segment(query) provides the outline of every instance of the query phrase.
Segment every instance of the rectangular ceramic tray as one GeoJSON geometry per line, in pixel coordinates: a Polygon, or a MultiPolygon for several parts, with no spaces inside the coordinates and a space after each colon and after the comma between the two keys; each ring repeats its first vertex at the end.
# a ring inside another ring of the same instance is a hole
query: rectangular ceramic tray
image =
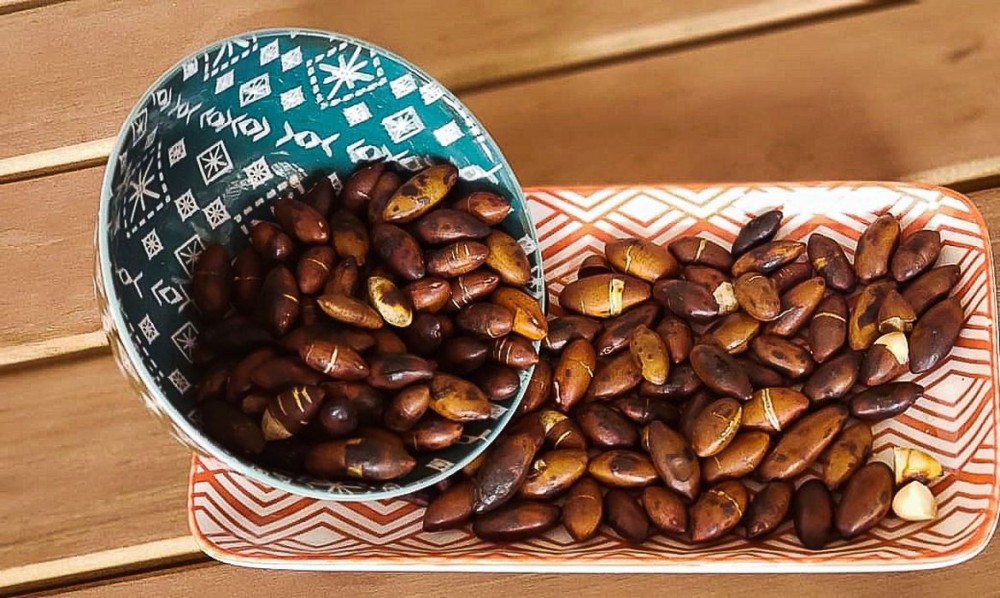
{"type": "Polygon", "coordinates": [[[940,507],[939,517],[933,522],[907,523],[890,516],[872,531],[850,543],[837,542],[818,552],[803,550],[788,522],[774,536],[759,542],[734,538],[708,547],[691,546],[657,534],[641,547],[626,545],[609,532],[583,544],[574,544],[561,526],[542,537],[517,544],[499,545],[480,541],[465,530],[430,533],[421,531],[422,508],[400,500],[365,503],[342,503],[303,498],[257,484],[209,458],[194,457],[188,504],[190,528],[206,554],[225,562],[258,567],[325,570],[407,570],[591,572],[732,572],[879,571],[923,569],[953,565],[975,556],[986,546],[996,526],[998,510],[997,433],[998,422],[996,294],[987,228],[971,201],[946,189],[904,184],[867,183],[545,188],[526,191],[539,234],[552,304],[585,255],[601,251],[606,240],[632,236],[663,243],[684,234],[700,234],[728,247],[745,221],[767,210],[781,207],[786,217],[777,237],[803,240],[816,230],[839,240],[852,256],[857,237],[878,214],[889,211],[901,218],[904,234],[923,228],[940,230],[944,244],[940,263],[959,263],[963,274],[955,292],[961,297],[967,320],[954,351],[937,369],[912,378],[925,386],[926,394],[903,415],[875,426],[875,457],[886,460],[893,444],[924,449],[942,462],[948,474],[932,486],[940,507]]]}

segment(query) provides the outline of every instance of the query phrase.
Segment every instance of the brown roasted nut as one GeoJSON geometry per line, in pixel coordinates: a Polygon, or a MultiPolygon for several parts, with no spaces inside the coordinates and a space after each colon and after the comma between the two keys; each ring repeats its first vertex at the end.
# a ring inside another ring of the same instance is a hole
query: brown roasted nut
{"type": "Polygon", "coordinates": [[[244,413],[250,416],[261,416],[272,398],[269,395],[257,392],[250,392],[242,397],[239,401],[240,410],[244,413]]]}
{"type": "Polygon", "coordinates": [[[408,284],[402,288],[403,293],[408,299],[414,310],[426,312],[435,313],[442,309],[451,299],[451,284],[446,280],[434,277],[427,277],[408,284]]]}
{"type": "Polygon", "coordinates": [[[441,450],[453,445],[461,436],[463,428],[463,423],[449,420],[440,417],[435,414],[427,414],[414,426],[400,434],[405,447],[416,452],[431,452],[441,450]]]}
{"type": "Polygon", "coordinates": [[[606,360],[598,362],[593,378],[587,389],[587,397],[599,400],[606,400],[623,394],[639,385],[642,380],[641,370],[639,364],[630,352],[623,352],[606,360]]]}
{"type": "Polygon", "coordinates": [[[490,299],[492,303],[505,307],[514,313],[514,319],[512,331],[531,340],[541,340],[546,336],[548,329],[548,323],[537,300],[521,290],[505,286],[500,286],[493,293],[490,299]]]}
{"type": "Polygon", "coordinates": [[[322,214],[303,202],[290,197],[283,197],[274,202],[274,214],[277,221],[283,230],[303,243],[310,244],[319,244],[326,243],[330,237],[330,230],[322,214]]]}
{"type": "Polygon", "coordinates": [[[269,404],[262,418],[261,428],[266,440],[280,440],[285,439],[297,433],[306,427],[312,420],[318,411],[323,401],[325,394],[323,390],[316,386],[296,386],[276,396],[269,404]]]}
{"type": "Polygon", "coordinates": [[[783,481],[775,481],[766,485],[753,497],[746,515],[746,521],[747,537],[751,539],[764,536],[776,530],[786,519],[791,507],[792,497],[795,489],[791,482],[783,481]]]}
{"type": "Polygon", "coordinates": [[[743,405],[743,410],[741,427],[752,430],[761,430],[769,433],[780,432],[787,428],[789,424],[799,418],[810,406],[809,400],[804,394],[791,388],[779,387],[767,387],[755,391],[750,400],[743,405]]]}
{"type": "Polygon", "coordinates": [[[857,382],[861,360],[861,353],[847,352],[821,365],[809,378],[802,388],[802,392],[809,397],[815,405],[844,397],[857,382]]]}
{"type": "MultiPolygon", "coordinates": [[[[434,314],[424,313],[419,313],[414,318],[411,324],[399,332],[409,350],[422,356],[432,356],[439,350],[444,338],[444,332],[440,321],[434,314]]],[[[404,352],[408,349],[403,348],[404,352]]]]}
{"type": "Polygon", "coordinates": [[[603,499],[600,487],[592,478],[583,477],[570,488],[562,508],[562,523],[571,537],[579,543],[588,540],[596,535],[603,517],[603,499]]]}
{"type": "Polygon", "coordinates": [[[474,371],[484,364],[491,348],[488,340],[465,336],[452,337],[443,343],[438,356],[441,362],[458,373],[469,373],[474,371]]]}
{"type": "Polygon", "coordinates": [[[856,285],[856,278],[854,269],[839,243],[829,237],[819,233],[813,233],[808,240],[808,256],[811,264],[817,273],[823,277],[827,286],[831,289],[845,293],[851,293],[856,285]]]}
{"type": "Polygon", "coordinates": [[[327,176],[320,176],[318,180],[303,196],[301,201],[314,209],[323,217],[327,217],[333,206],[336,200],[336,194],[331,181],[327,176]]]}
{"type": "Polygon", "coordinates": [[[204,343],[198,343],[199,351],[205,351],[210,353],[223,354],[242,353],[271,343],[273,339],[269,332],[258,324],[241,315],[231,315],[217,324],[207,327],[203,335],[204,343]]]}
{"type": "Polygon", "coordinates": [[[565,286],[559,296],[559,305],[565,309],[587,316],[602,318],[616,316],[635,305],[649,299],[651,291],[649,284],[636,278],[625,275],[613,274],[603,274],[580,279],[565,286]]]}
{"type": "Polygon", "coordinates": [[[846,301],[840,294],[831,294],[824,298],[818,305],[810,323],[808,337],[810,350],[817,363],[823,363],[832,356],[837,353],[847,340],[847,321],[848,313],[846,301]]]}
{"type": "Polygon", "coordinates": [[[687,360],[694,343],[692,331],[686,322],[672,315],[665,315],[655,330],[665,342],[672,362],[677,364],[687,360]]]}
{"type": "Polygon", "coordinates": [[[544,452],[532,463],[527,477],[517,493],[521,498],[536,499],[549,499],[563,493],[586,472],[588,457],[585,450],[577,449],[558,449],[544,452]]]}
{"type": "Polygon", "coordinates": [[[703,386],[701,381],[689,364],[685,363],[671,367],[667,380],[663,385],[654,385],[645,380],[640,384],[639,392],[641,396],[665,399],[678,399],[691,396],[703,386]]]}
{"type": "Polygon", "coordinates": [[[502,306],[490,303],[475,303],[462,309],[455,318],[455,322],[460,329],[484,338],[495,339],[507,335],[513,329],[514,313],[502,306]]]}
{"type": "Polygon", "coordinates": [[[280,347],[290,352],[297,353],[304,344],[312,340],[330,340],[329,337],[334,335],[338,332],[333,324],[327,321],[322,321],[316,323],[300,326],[294,329],[279,340],[280,347]]]}
{"type": "Polygon", "coordinates": [[[749,497],[746,487],[739,481],[725,481],[706,491],[692,506],[689,513],[690,521],[691,541],[696,542],[704,542],[716,539],[735,528],[744,515],[749,501],[749,497]]]}
{"type": "Polygon", "coordinates": [[[462,478],[442,493],[428,505],[423,517],[423,530],[431,532],[457,528],[464,526],[472,518],[475,492],[475,486],[471,479],[462,478]]]}
{"type": "Polygon", "coordinates": [[[596,367],[596,355],[593,347],[586,339],[577,339],[570,342],[563,351],[553,373],[553,397],[558,408],[564,412],[569,411],[585,394],[594,376],[596,367]]]}
{"type": "Polygon", "coordinates": [[[942,301],[924,313],[917,322],[910,336],[909,349],[909,370],[915,374],[930,370],[949,354],[960,334],[965,317],[959,297],[952,297],[942,301]]]}
{"type": "Polygon", "coordinates": [[[514,286],[520,287],[528,284],[531,279],[531,266],[525,251],[515,239],[503,231],[494,230],[485,238],[485,243],[488,248],[488,254],[485,262],[488,267],[496,272],[504,283],[514,286]]]}
{"type": "Polygon", "coordinates": [[[525,430],[511,433],[499,439],[493,446],[489,455],[476,474],[476,485],[474,513],[484,513],[496,509],[513,497],[530,472],[530,465],[534,460],[544,438],[543,434],[525,430]]]}
{"type": "Polygon", "coordinates": [[[819,479],[811,479],[802,484],[795,492],[793,503],[793,518],[796,534],[804,547],[813,550],[822,549],[833,537],[833,521],[834,515],[833,502],[830,492],[819,479]]]}
{"type": "Polygon", "coordinates": [[[783,213],[779,210],[770,210],[753,218],[742,227],[732,245],[732,255],[738,256],[753,248],[769,241],[775,236],[783,218],[783,213]]]}
{"type": "Polygon", "coordinates": [[[700,457],[709,457],[717,454],[727,447],[736,435],[741,423],[742,413],[742,407],[738,401],[728,397],[715,400],[704,408],[695,419],[691,432],[691,446],[696,455],[700,457]]]}
{"type": "Polygon", "coordinates": [[[859,279],[863,283],[868,283],[887,274],[890,262],[899,243],[900,231],[899,221],[891,214],[886,213],[880,216],[869,225],[858,240],[854,266],[859,279]]]}
{"type": "Polygon", "coordinates": [[[715,344],[731,354],[736,354],[746,351],[749,347],[749,342],[758,334],[760,327],[760,322],[743,312],[735,312],[723,318],[715,327],[705,334],[699,342],[715,344]]]}
{"type": "Polygon", "coordinates": [[[789,240],[778,240],[766,243],[748,251],[735,261],[732,266],[732,273],[734,277],[739,277],[748,272],[761,272],[765,274],[769,274],[784,265],[793,262],[804,253],[806,246],[801,242],[789,240]]]}
{"type": "Polygon", "coordinates": [[[645,326],[640,324],[635,330],[629,345],[629,349],[632,355],[640,365],[640,371],[643,379],[653,384],[664,384],[667,379],[670,364],[666,346],[661,337],[645,326]]]}
{"type": "MultiPolygon", "coordinates": [[[[326,395],[327,399],[344,398],[353,404],[357,412],[360,424],[375,424],[383,421],[385,406],[385,400],[381,393],[364,382],[350,381],[328,381],[320,384],[326,395]]],[[[399,442],[398,437],[392,436],[395,441],[399,442]]]]}
{"type": "Polygon", "coordinates": [[[512,503],[492,512],[478,515],[473,524],[473,532],[481,539],[492,542],[517,542],[543,533],[555,525],[559,521],[560,510],[557,506],[546,503],[530,501],[512,503]]]}
{"type": "Polygon", "coordinates": [[[328,246],[316,246],[308,249],[303,253],[298,262],[296,272],[300,291],[304,294],[314,294],[322,290],[328,279],[336,256],[333,248],[328,246]]]}
{"type": "Polygon", "coordinates": [[[493,226],[500,224],[513,209],[510,203],[495,193],[483,191],[479,191],[470,194],[460,199],[454,204],[453,208],[472,214],[488,225],[493,226]]]}
{"type": "Polygon", "coordinates": [[[702,468],[702,475],[705,482],[711,484],[727,479],[741,478],[751,473],[762,461],[769,445],[769,436],[766,432],[758,431],[744,431],[737,434],[724,450],[704,460],[702,468]]]}
{"type": "Polygon", "coordinates": [[[542,346],[549,351],[557,352],[562,350],[571,341],[575,339],[583,339],[591,343],[602,326],[594,320],[585,316],[565,315],[548,320],[548,334],[542,341],[542,346]]]}
{"type": "Polygon", "coordinates": [[[958,265],[951,264],[934,268],[922,274],[910,283],[903,292],[902,296],[913,309],[918,317],[942,298],[946,296],[957,283],[960,277],[961,273],[958,265]]]}
{"type": "Polygon", "coordinates": [[[375,253],[384,264],[397,274],[407,281],[413,281],[424,277],[426,273],[426,265],[420,248],[415,239],[403,229],[395,225],[382,223],[377,225],[372,229],[371,240],[375,253]]]}
{"type": "Polygon", "coordinates": [[[444,244],[464,240],[475,240],[484,238],[489,234],[490,228],[479,219],[465,211],[444,208],[432,211],[415,222],[413,226],[413,230],[416,236],[426,243],[434,245],[444,244]]]}
{"type": "Polygon", "coordinates": [[[879,281],[862,288],[851,312],[848,328],[848,338],[851,349],[857,351],[864,350],[871,346],[878,336],[878,312],[889,291],[894,290],[895,283],[888,281],[879,281]]]}
{"type": "Polygon", "coordinates": [[[390,278],[379,276],[373,276],[368,279],[367,285],[369,301],[386,323],[396,327],[405,328],[413,322],[413,310],[407,298],[393,282],[390,278]]]}
{"type": "Polygon", "coordinates": [[[218,400],[205,400],[199,407],[203,427],[206,434],[227,449],[238,454],[249,455],[259,455],[265,448],[265,439],[261,429],[250,417],[231,404],[218,400]]]}
{"type": "Polygon", "coordinates": [[[877,318],[879,333],[887,333],[895,331],[907,333],[911,330],[916,320],[916,314],[913,309],[900,293],[891,289],[885,296],[879,309],[877,318]]]}
{"type": "Polygon", "coordinates": [[[418,218],[440,203],[458,180],[458,171],[456,167],[450,164],[445,163],[431,166],[416,174],[402,185],[390,198],[383,209],[382,218],[387,222],[401,223],[409,222],[418,218]]]}
{"type": "Polygon", "coordinates": [[[637,327],[642,326],[650,326],[659,314],[660,310],[658,304],[646,303],[637,306],[617,316],[606,321],[601,332],[594,341],[594,347],[599,357],[606,357],[628,346],[637,327]]]}
{"type": "Polygon", "coordinates": [[[368,329],[377,329],[383,327],[383,320],[379,312],[363,301],[346,295],[327,294],[317,297],[317,305],[331,318],[344,323],[368,329]]]}
{"type": "Polygon", "coordinates": [[[264,363],[270,361],[276,357],[276,353],[273,349],[266,347],[257,350],[247,355],[231,368],[224,366],[221,370],[225,375],[218,374],[221,368],[215,368],[203,377],[204,384],[199,387],[199,399],[224,397],[232,403],[252,389],[251,375],[264,363]],[[223,385],[220,387],[214,387],[219,384],[223,385]]]}
{"type": "Polygon", "coordinates": [[[943,476],[943,469],[942,464],[928,454],[917,449],[900,447],[893,447],[893,460],[896,486],[900,486],[906,482],[914,480],[923,483],[929,483],[943,476]]]}
{"type": "Polygon", "coordinates": [[[605,254],[609,263],[619,272],[637,277],[648,282],[655,282],[657,279],[676,276],[681,268],[668,250],[657,244],[635,238],[613,241],[605,244],[605,254]]]}
{"type": "Polygon", "coordinates": [[[758,362],[745,357],[737,357],[736,360],[747,374],[755,388],[786,386],[790,383],[785,376],[770,368],[758,362]]]}
{"type": "Polygon", "coordinates": [[[428,252],[426,260],[427,270],[430,275],[445,278],[453,278],[474,271],[486,261],[489,250],[485,244],[474,241],[458,241],[442,248],[428,252]]]}
{"type": "Polygon", "coordinates": [[[860,469],[849,479],[836,510],[835,519],[836,528],[843,538],[850,539],[855,537],[877,525],[889,511],[893,496],[893,472],[889,466],[879,461],[873,461],[860,469]]]}
{"type": "Polygon", "coordinates": [[[665,488],[654,486],[647,486],[642,491],[640,498],[641,503],[650,520],[658,529],[667,534],[680,535],[686,531],[688,522],[687,509],[682,499],[675,493],[665,488]]]}
{"type": "Polygon", "coordinates": [[[684,237],[669,243],[669,250],[682,264],[694,264],[711,267],[720,270],[729,270],[733,263],[732,255],[718,244],[706,239],[698,237],[684,237]]]}
{"type": "Polygon", "coordinates": [[[583,405],[576,409],[572,415],[587,439],[595,446],[603,448],[626,448],[635,446],[638,441],[639,435],[633,423],[613,409],[602,403],[591,402],[583,405]]]}
{"type": "Polygon", "coordinates": [[[367,165],[354,171],[344,182],[340,197],[341,202],[346,208],[355,212],[361,212],[368,204],[372,196],[375,187],[380,178],[386,171],[387,164],[381,160],[367,165]]]}
{"type": "Polygon", "coordinates": [[[229,308],[232,294],[232,276],[229,255],[225,247],[219,244],[211,244],[205,248],[199,256],[193,270],[191,285],[192,297],[202,316],[207,319],[213,320],[221,318],[229,308]]]}
{"type": "Polygon", "coordinates": [[[745,401],[749,399],[753,390],[749,378],[737,361],[722,348],[714,345],[704,344],[694,346],[690,354],[690,363],[695,373],[708,388],[719,394],[736,398],[745,401]]]}
{"type": "MultiPolygon", "coordinates": [[[[315,339],[307,342],[300,347],[299,354],[306,365],[335,379],[348,380],[358,380],[369,376],[369,367],[362,357],[350,347],[332,342],[315,339]]],[[[260,384],[254,379],[254,383],[260,384]]]]}
{"type": "Polygon", "coordinates": [[[740,306],[753,318],[760,321],[769,321],[778,317],[781,313],[781,300],[778,294],[777,287],[771,279],[760,273],[752,272],[740,276],[734,283],[735,296],[740,306]]]}
{"type": "Polygon", "coordinates": [[[516,416],[535,411],[548,401],[551,396],[553,372],[551,363],[548,357],[540,356],[531,376],[527,384],[524,395],[516,411],[516,416]]]}
{"type": "Polygon", "coordinates": [[[520,369],[528,368],[538,362],[539,357],[533,346],[532,342],[523,337],[514,335],[508,335],[493,342],[490,355],[493,360],[501,364],[520,369]]]}
{"type": "Polygon", "coordinates": [[[775,283],[776,291],[780,294],[785,292],[791,288],[813,276],[813,270],[810,262],[793,262],[779,268],[770,276],[771,280],[775,283]]]}
{"type": "Polygon", "coordinates": [[[848,399],[851,415],[856,418],[867,421],[879,421],[893,417],[905,411],[923,394],[924,389],[921,385],[911,382],[893,382],[870,388],[852,396],[848,399]]]}
{"type": "Polygon", "coordinates": [[[397,432],[402,432],[411,428],[422,418],[430,405],[431,395],[429,386],[425,384],[417,384],[405,388],[397,393],[385,410],[384,419],[386,427],[397,432]]]}
{"type": "Polygon", "coordinates": [[[689,265],[684,268],[684,278],[689,281],[704,286],[709,291],[719,307],[718,311],[720,315],[732,313],[740,307],[735,294],[735,290],[732,282],[726,274],[719,270],[705,266],[689,265]]]}
{"type": "Polygon", "coordinates": [[[593,275],[609,273],[612,271],[611,266],[604,257],[596,254],[592,254],[585,257],[578,267],[576,275],[577,279],[585,278],[593,275]]]}
{"type": "Polygon", "coordinates": [[[373,226],[384,222],[383,215],[385,207],[390,199],[403,184],[404,180],[401,176],[390,170],[383,171],[371,191],[370,199],[366,210],[368,222],[373,226]]]}
{"type": "Polygon", "coordinates": [[[587,444],[582,431],[575,422],[562,413],[552,410],[544,410],[538,413],[537,418],[541,425],[545,435],[545,440],[555,449],[587,449],[587,444]]]}
{"type": "Polygon", "coordinates": [[[486,270],[481,269],[450,280],[450,297],[446,304],[447,309],[451,311],[457,311],[471,304],[478,299],[492,293],[499,285],[500,279],[498,275],[486,270]]]}
{"type": "Polygon", "coordinates": [[[266,327],[275,336],[282,336],[298,319],[300,308],[298,288],[293,274],[285,266],[277,266],[270,271],[265,278],[260,293],[260,307],[266,327]]]}
{"type": "Polygon", "coordinates": [[[684,405],[681,412],[681,416],[676,429],[687,439],[691,438],[695,420],[708,404],[712,403],[717,398],[710,392],[706,390],[702,390],[689,399],[684,405]]]}
{"type": "Polygon", "coordinates": [[[847,419],[848,413],[846,407],[838,404],[822,408],[801,418],[781,436],[776,446],[772,449],[758,468],[759,477],[764,481],[781,480],[793,478],[804,471],[834,439],[847,419]]]}
{"type": "Polygon", "coordinates": [[[622,449],[614,449],[600,454],[592,459],[588,465],[588,472],[593,478],[607,486],[619,488],[639,488],[653,484],[658,479],[657,472],[648,456],[637,451],[622,449]]]}
{"type": "Polygon", "coordinates": [[[825,291],[825,280],[820,277],[814,277],[803,282],[786,292],[781,298],[781,314],[765,326],[765,333],[783,336],[790,336],[796,333],[815,313],[825,291]]]}
{"type": "Polygon", "coordinates": [[[340,328],[326,334],[325,338],[330,341],[350,347],[359,353],[363,353],[371,348],[375,345],[375,340],[373,334],[364,330],[353,328],[340,328]]]}
{"type": "Polygon", "coordinates": [[[348,439],[324,442],[316,444],[309,448],[305,457],[304,467],[309,473],[320,478],[337,479],[350,478],[375,481],[383,481],[397,479],[411,472],[416,464],[415,459],[400,445],[376,437],[356,437],[348,439]]]}
{"type": "Polygon", "coordinates": [[[397,390],[418,382],[429,380],[435,376],[433,366],[429,361],[412,354],[400,353],[402,354],[382,354],[373,356],[369,360],[369,368],[370,372],[366,381],[374,388],[397,390]]]}
{"type": "Polygon", "coordinates": [[[822,467],[822,480],[831,491],[843,484],[860,467],[866,462],[872,450],[873,435],[870,425],[864,422],[858,422],[844,430],[821,456],[818,460],[822,467]]]}
{"type": "Polygon", "coordinates": [[[340,294],[352,296],[356,296],[360,283],[360,271],[357,264],[353,258],[346,258],[338,262],[333,268],[323,289],[323,294],[340,294]]]}
{"type": "Polygon", "coordinates": [[[864,357],[859,374],[859,381],[866,386],[876,386],[887,382],[907,372],[909,363],[909,349],[906,336],[901,332],[890,332],[879,337],[867,351],[864,357]]]}
{"type": "Polygon", "coordinates": [[[293,385],[313,385],[321,381],[322,376],[296,359],[285,357],[276,357],[259,365],[251,375],[251,380],[255,386],[271,391],[282,390],[293,385]]]}
{"type": "Polygon", "coordinates": [[[645,541],[649,534],[650,522],[647,514],[632,495],[620,488],[612,488],[604,497],[604,509],[606,522],[616,533],[628,542],[635,544],[640,544],[645,541]]]}
{"type": "Polygon", "coordinates": [[[486,396],[480,389],[470,382],[449,374],[441,373],[436,373],[431,380],[430,385],[431,394],[429,407],[441,416],[452,421],[466,422],[479,420],[488,418],[491,413],[491,408],[486,396]]]}
{"type": "Polygon", "coordinates": [[[662,422],[654,421],[643,428],[641,436],[643,448],[650,454],[652,462],[659,476],[669,489],[676,492],[690,501],[697,497],[700,489],[701,474],[699,460],[685,438],[662,422]]]}
{"type": "Polygon", "coordinates": [[[898,282],[904,282],[913,278],[929,268],[936,262],[941,250],[941,239],[939,231],[929,230],[919,230],[906,238],[901,244],[892,259],[890,266],[892,276],[898,282]]]}
{"type": "Polygon", "coordinates": [[[770,335],[761,335],[751,340],[751,350],[757,359],[781,373],[794,379],[800,378],[809,374],[814,366],[811,356],[807,350],[781,337],[770,335]]]}
{"type": "Polygon", "coordinates": [[[341,209],[334,211],[330,218],[329,225],[332,241],[332,245],[338,255],[342,257],[352,257],[359,266],[364,266],[370,245],[370,240],[368,230],[365,225],[358,217],[348,210],[341,209]]]}
{"type": "Polygon", "coordinates": [[[247,247],[236,256],[232,269],[233,273],[232,296],[237,307],[246,314],[253,314],[264,277],[263,268],[260,257],[252,247],[247,247]]]}
{"type": "Polygon", "coordinates": [[[639,424],[644,425],[656,420],[671,424],[676,423],[680,417],[680,412],[678,406],[663,400],[631,394],[617,398],[613,402],[613,406],[626,417],[639,424]]]}
{"type": "Polygon", "coordinates": [[[354,434],[360,423],[357,405],[345,397],[332,397],[325,400],[322,404],[317,418],[325,432],[331,437],[342,437],[354,434]]]}
{"type": "Polygon", "coordinates": [[[705,322],[713,319],[720,315],[720,306],[717,300],[707,288],[699,284],[686,280],[669,279],[658,281],[653,288],[653,296],[660,303],[665,306],[673,313],[682,318],[699,322],[705,322]]]}
{"type": "Polygon", "coordinates": [[[255,250],[261,257],[270,262],[283,262],[291,256],[295,249],[295,243],[280,227],[273,223],[262,221],[255,221],[251,228],[251,243],[255,250]]]}

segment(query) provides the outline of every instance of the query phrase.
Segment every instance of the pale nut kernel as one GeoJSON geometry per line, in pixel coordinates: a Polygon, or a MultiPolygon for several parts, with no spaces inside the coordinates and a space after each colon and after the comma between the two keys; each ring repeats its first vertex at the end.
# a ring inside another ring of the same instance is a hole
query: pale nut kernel
{"type": "Polygon", "coordinates": [[[917,449],[898,447],[894,447],[893,452],[894,461],[895,481],[897,485],[901,485],[905,482],[913,480],[927,483],[935,480],[943,475],[943,467],[938,461],[928,454],[917,449]]]}
{"type": "Polygon", "coordinates": [[[718,286],[713,292],[713,296],[719,306],[719,314],[724,315],[735,312],[739,308],[739,304],[736,298],[734,286],[731,282],[725,281],[718,286]]]}
{"type": "Polygon", "coordinates": [[[904,333],[898,331],[894,331],[882,335],[875,340],[874,345],[880,345],[885,346],[899,364],[907,364],[909,360],[909,350],[907,338],[904,333]]]}
{"type": "Polygon", "coordinates": [[[897,492],[892,503],[892,511],[900,518],[907,521],[926,521],[936,519],[938,510],[936,500],[930,489],[919,481],[912,481],[897,492]]]}

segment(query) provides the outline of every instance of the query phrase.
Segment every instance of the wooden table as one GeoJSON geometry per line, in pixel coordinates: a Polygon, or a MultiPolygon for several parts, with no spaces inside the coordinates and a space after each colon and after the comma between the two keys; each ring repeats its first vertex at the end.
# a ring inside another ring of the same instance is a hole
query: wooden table
{"type": "Polygon", "coordinates": [[[995,237],[1000,239],[1000,198],[997,135],[1000,125],[996,72],[1000,72],[1000,3],[977,0],[868,1],[864,0],[731,0],[548,2],[543,0],[372,2],[307,0],[127,2],[36,0],[0,0],[0,53],[5,59],[0,118],[0,370],[0,594],[32,590],[129,595],[300,595],[320,593],[438,595],[451,588],[466,593],[599,596],[683,589],[686,594],[737,593],[752,583],[754,592],[781,595],[877,595],[889,588],[901,594],[986,595],[994,593],[1000,568],[1000,543],[967,564],[940,571],[891,575],[729,576],[406,574],[324,574],[264,572],[216,564],[200,553],[188,535],[184,509],[189,456],[143,409],[117,371],[100,333],[91,280],[93,230],[104,160],[126,111],[151,81],[180,57],[224,35],[267,26],[301,25],[341,31],[379,43],[414,60],[459,93],[495,136],[524,184],[807,179],[895,179],[909,176],[971,190],[995,237]]]}

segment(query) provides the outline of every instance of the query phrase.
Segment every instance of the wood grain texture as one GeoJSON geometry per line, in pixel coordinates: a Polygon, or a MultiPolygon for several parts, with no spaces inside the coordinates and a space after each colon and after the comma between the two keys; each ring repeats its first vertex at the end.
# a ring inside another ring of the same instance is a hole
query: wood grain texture
{"type": "MultiPolygon", "coordinates": [[[[188,54],[220,38],[264,27],[296,26],[335,30],[374,42],[406,57],[449,85],[460,89],[523,72],[543,70],[583,55],[593,56],[593,47],[603,36],[621,34],[636,27],[680,21],[688,17],[756,5],[775,4],[775,0],[695,0],[651,3],[644,0],[623,0],[615,3],[578,1],[554,3],[518,0],[497,3],[485,0],[331,2],[324,0],[265,0],[256,2],[180,0],[173,2],[83,0],[10,15],[0,21],[0,55],[14,58],[7,61],[0,119],[0,156],[11,156],[113,136],[133,103],[161,73],[188,54]],[[129,24],[125,35],[121,23],[129,24]]],[[[870,4],[860,0],[779,0],[782,6],[870,4]]],[[[657,38],[639,40],[655,46],[657,38]]],[[[598,53],[610,50],[597,46],[598,53]]]]}
{"type": "Polygon", "coordinates": [[[67,357],[98,350],[105,350],[110,346],[106,335],[102,330],[74,335],[62,336],[46,340],[8,346],[0,346],[0,371],[10,368],[23,366],[37,362],[62,357],[67,357]]]}
{"type": "Polygon", "coordinates": [[[692,598],[714,596],[743,596],[751,586],[754,596],[786,596],[882,598],[889,586],[895,595],[972,597],[996,595],[996,575],[1000,570],[1000,543],[994,542],[981,556],[965,564],[944,570],[888,574],[761,575],[598,575],[426,573],[411,574],[274,572],[221,565],[199,565],[157,575],[87,588],[68,594],[72,596],[140,596],[149,597],[182,595],[215,596],[229,595],[298,597],[322,595],[435,597],[448,595],[497,596],[528,596],[544,598],[670,595],[675,588],[692,598]]]}
{"type": "Polygon", "coordinates": [[[0,428],[3,432],[3,449],[0,454],[0,522],[0,579],[5,578],[2,569],[180,536],[187,534],[185,507],[190,452],[174,440],[157,420],[147,412],[118,370],[109,354],[0,374],[0,428]]]}

